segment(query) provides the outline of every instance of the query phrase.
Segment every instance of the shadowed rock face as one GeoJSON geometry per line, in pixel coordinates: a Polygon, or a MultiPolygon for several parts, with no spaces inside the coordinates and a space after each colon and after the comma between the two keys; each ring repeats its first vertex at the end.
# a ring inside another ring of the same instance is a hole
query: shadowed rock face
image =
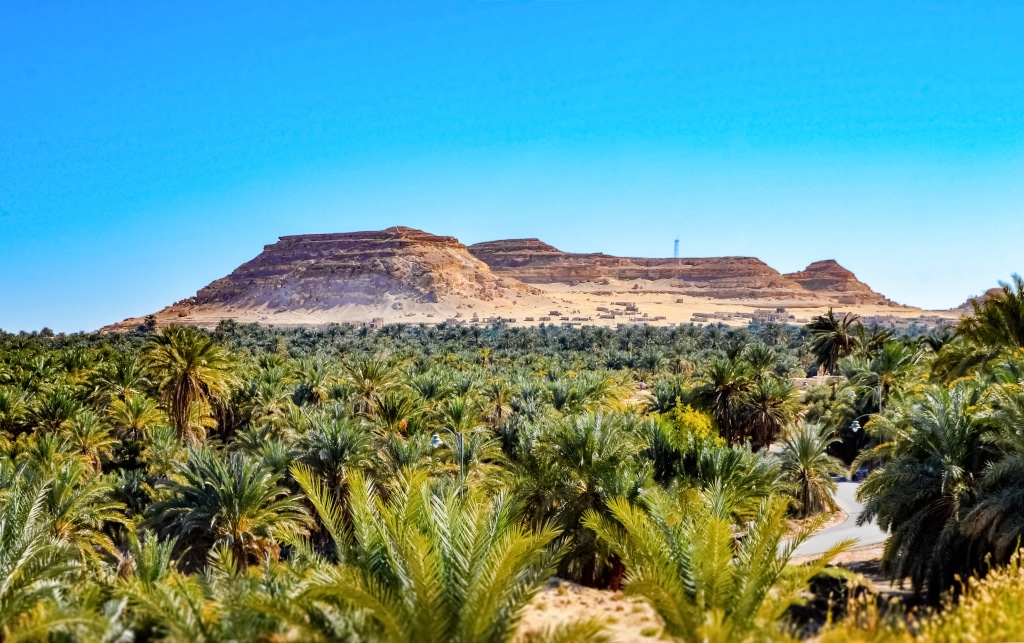
{"type": "Polygon", "coordinates": [[[190,304],[197,306],[225,306],[323,310],[346,305],[374,305],[390,298],[404,298],[410,301],[432,303],[450,297],[488,300],[534,290],[514,280],[497,276],[467,252],[466,247],[453,237],[439,236],[404,227],[394,227],[382,231],[291,236],[283,237],[276,243],[265,247],[259,256],[200,290],[190,304]]]}
{"type": "Polygon", "coordinates": [[[518,239],[469,245],[469,251],[489,266],[494,273],[507,274],[526,283],[538,284],[563,283],[572,284],[603,279],[634,280],[672,280],[680,288],[696,295],[717,298],[774,298],[809,299],[839,295],[860,295],[861,303],[885,299],[857,280],[855,276],[833,261],[817,262],[801,273],[782,275],[758,259],[750,257],[671,258],[623,258],[598,253],[580,254],[563,252],[536,239],[518,239]]]}

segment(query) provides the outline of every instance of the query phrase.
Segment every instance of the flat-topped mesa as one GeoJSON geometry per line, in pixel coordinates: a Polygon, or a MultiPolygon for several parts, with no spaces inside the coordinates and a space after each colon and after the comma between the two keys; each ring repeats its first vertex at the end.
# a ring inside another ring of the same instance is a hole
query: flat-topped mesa
{"type": "MultiPolygon", "coordinates": [[[[721,312],[731,301],[738,307],[829,307],[836,304],[890,304],[833,261],[816,262],[803,271],[785,276],[754,257],[664,258],[629,258],[596,253],[566,253],[535,238],[485,242],[467,247],[451,236],[439,236],[407,227],[394,227],[378,231],[284,236],[230,274],[203,287],[196,295],[167,307],[151,316],[157,324],[194,324],[212,327],[224,320],[297,326],[333,323],[439,323],[443,321],[485,323],[509,319],[509,323],[616,324],[625,323],[687,323],[695,311],[721,312]],[[620,306],[625,299],[635,305],[620,306]]],[[[138,328],[145,318],[130,318],[109,327],[107,331],[138,328]]]]}
{"type": "Polygon", "coordinates": [[[824,260],[811,263],[802,271],[784,274],[785,277],[794,281],[809,291],[824,293],[837,299],[838,303],[851,304],[877,304],[881,305],[890,304],[889,300],[882,295],[873,291],[868,285],[858,280],[854,273],[843,267],[834,260],[824,260]]]}
{"type": "Polygon", "coordinates": [[[266,307],[272,309],[324,310],[349,305],[380,305],[397,297],[424,303],[434,303],[449,297],[467,297],[490,300],[533,290],[513,280],[493,275],[486,265],[468,254],[465,246],[452,237],[435,235],[405,227],[393,227],[382,231],[284,236],[277,243],[266,246],[260,255],[202,289],[190,303],[196,306],[266,307]]]}
{"type": "Polygon", "coordinates": [[[792,299],[808,299],[814,296],[758,259],[751,257],[672,258],[637,258],[619,257],[598,253],[566,253],[536,239],[516,239],[475,244],[468,247],[470,253],[483,261],[496,273],[508,274],[525,283],[540,284],[562,283],[573,285],[584,282],[612,279],[625,280],[670,280],[680,293],[717,298],[737,298],[758,297],[792,299]]]}

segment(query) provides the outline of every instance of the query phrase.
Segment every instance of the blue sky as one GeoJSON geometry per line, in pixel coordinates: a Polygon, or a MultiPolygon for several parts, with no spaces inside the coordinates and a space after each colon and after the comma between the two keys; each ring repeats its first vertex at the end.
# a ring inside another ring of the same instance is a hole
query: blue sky
{"type": "Polygon", "coordinates": [[[565,250],[668,257],[678,234],[683,256],[754,255],[784,272],[832,257],[898,302],[949,308],[1024,269],[1024,2],[816,2],[556,1],[126,2],[0,2],[0,329],[88,330],[186,298],[286,234],[376,229],[403,223],[470,242],[510,237],[537,236],[565,250]]]}

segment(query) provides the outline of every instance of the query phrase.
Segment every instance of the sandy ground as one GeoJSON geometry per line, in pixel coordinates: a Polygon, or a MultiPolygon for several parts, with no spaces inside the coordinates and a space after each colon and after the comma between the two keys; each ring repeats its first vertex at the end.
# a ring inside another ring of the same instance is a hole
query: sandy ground
{"type": "Polygon", "coordinates": [[[638,598],[626,596],[619,592],[588,588],[557,578],[553,578],[533,600],[527,609],[517,631],[517,638],[566,623],[598,618],[605,622],[608,635],[615,641],[622,643],[648,642],[660,639],[663,627],[660,619],[646,602],[638,598]]]}
{"type": "MultiPolygon", "coordinates": [[[[435,324],[454,319],[462,323],[486,325],[500,317],[505,320],[515,319],[512,325],[566,324],[615,327],[620,324],[639,323],[665,326],[691,323],[695,313],[716,314],[732,314],[785,308],[788,323],[801,325],[832,307],[838,312],[852,312],[862,316],[885,315],[908,319],[928,314],[955,320],[960,313],[949,311],[925,311],[914,307],[837,304],[818,300],[744,299],[715,299],[684,294],[682,290],[659,282],[645,282],[640,290],[632,290],[631,282],[612,281],[608,284],[589,282],[575,285],[561,284],[545,284],[540,295],[521,294],[517,298],[486,301],[445,301],[425,303],[397,299],[372,305],[352,305],[324,310],[280,311],[268,309],[196,308],[169,308],[157,314],[158,324],[183,323],[212,327],[224,319],[284,326],[312,326],[346,322],[359,323],[382,319],[384,323],[435,324]],[[625,301],[635,305],[636,312],[626,312],[625,301]],[[623,313],[607,318],[614,309],[623,313]]],[[[746,326],[750,319],[737,317],[710,320],[732,326],[746,326]]],[[[114,326],[140,324],[143,318],[132,318],[114,326]]]]}
{"type": "MultiPolygon", "coordinates": [[[[605,621],[608,635],[615,641],[622,643],[648,642],[661,639],[664,624],[651,607],[642,599],[625,595],[621,592],[588,588],[553,577],[528,607],[518,629],[517,637],[538,633],[567,622],[581,621],[596,617],[605,621]]],[[[895,590],[875,573],[885,545],[875,544],[849,550],[837,556],[833,564],[863,573],[877,592],[890,595],[895,590]]],[[[847,519],[847,514],[839,510],[831,518],[825,528],[840,524],[847,519]]],[[[793,563],[799,564],[815,559],[817,555],[794,557],[793,563]]]]}

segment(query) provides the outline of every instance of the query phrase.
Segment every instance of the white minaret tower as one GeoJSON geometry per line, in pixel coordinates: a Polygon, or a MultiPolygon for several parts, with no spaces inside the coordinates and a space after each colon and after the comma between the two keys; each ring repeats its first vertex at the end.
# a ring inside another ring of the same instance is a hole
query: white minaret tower
{"type": "Polygon", "coordinates": [[[673,258],[678,259],[679,257],[679,240],[677,237],[674,241],[674,245],[673,258]]]}

